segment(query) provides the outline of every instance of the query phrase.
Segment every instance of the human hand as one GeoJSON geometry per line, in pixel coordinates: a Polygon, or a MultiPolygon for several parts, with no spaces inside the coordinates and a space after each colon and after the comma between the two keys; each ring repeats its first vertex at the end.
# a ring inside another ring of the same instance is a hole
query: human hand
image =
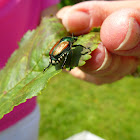
{"type": "Polygon", "coordinates": [[[101,1],[87,1],[89,2],[84,2],[77,4],[73,6],[68,6],[63,8],[57,13],[57,17],[61,19],[63,24],[70,33],[74,33],[74,35],[78,35],[87,33],[94,27],[101,26],[101,30],[100,34],[102,43],[98,47],[97,49],[92,52],[92,58],[86,62],[84,66],[71,70],[70,73],[74,76],[84,80],[98,84],[111,83],[122,78],[123,77],[134,72],[139,64],[140,56],[140,1],[114,1],[109,2],[101,1]]]}

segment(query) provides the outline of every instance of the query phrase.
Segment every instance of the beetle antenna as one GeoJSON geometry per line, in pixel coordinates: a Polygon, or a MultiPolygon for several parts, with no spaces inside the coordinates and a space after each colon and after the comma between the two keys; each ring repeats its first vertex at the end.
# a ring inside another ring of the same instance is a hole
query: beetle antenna
{"type": "Polygon", "coordinates": [[[72,32],[72,37],[74,37],[73,34],[72,32]]]}

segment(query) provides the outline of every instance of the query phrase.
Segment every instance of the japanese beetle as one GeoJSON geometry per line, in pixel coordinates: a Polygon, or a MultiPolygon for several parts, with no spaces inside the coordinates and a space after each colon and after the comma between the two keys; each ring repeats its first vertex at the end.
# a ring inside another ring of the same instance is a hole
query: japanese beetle
{"type": "MultiPolygon", "coordinates": [[[[73,37],[66,36],[68,37],[64,37],[57,42],[56,43],[52,48],[49,53],[50,58],[49,61],[49,65],[45,68],[44,69],[43,73],[51,64],[54,65],[55,65],[59,63],[64,59],[63,63],[61,67],[63,69],[65,65],[68,58],[68,55],[71,54],[70,60],[72,56],[72,53],[71,48],[73,47],[80,46],[87,49],[87,48],[81,45],[73,45],[74,42],[77,41],[78,37],[75,37],[71,36],[73,37]]],[[[91,49],[89,48],[88,48],[89,50],[91,49]]],[[[71,66],[70,69],[71,71],[71,66]]]]}

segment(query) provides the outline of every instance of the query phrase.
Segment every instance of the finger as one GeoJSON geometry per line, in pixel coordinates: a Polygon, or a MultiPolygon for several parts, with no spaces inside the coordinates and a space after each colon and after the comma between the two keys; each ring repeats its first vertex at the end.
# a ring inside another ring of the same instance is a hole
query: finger
{"type": "Polygon", "coordinates": [[[56,13],[57,18],[61,18],[60,19],[64,18],[65,13],[67,12],[70,7],[71,9],[71,6],[66,6],[62,8],[57,12],[57,15],[56,13]]]}
{"type": "Polygon", "coordinates": [[[109,51],[113,52],[113,53],[131,56],[139,56],[140,54],[140,15],[140,11],[133,9],[124,9],[116,12],[115,12],[106,18],[107,19],[103,22],[101,30],[101,39],[103,43],[109,51]]]}
{"type": "Polygon", "coordinates": [[[87,2],[83,2],[75,5],[70,8],[66,11],[62,13],[61,10],[58,13],[60,12],[62,14],[58,14],[59,16],[59,18],[61,18],[64,25],[69,32],[77,34],[77,35],[89,32],[92,28],[93,27],[97,26],[101,26],[103,22],[106,18],[109,15],[113,12],[119,9],[126,8],[131,8],[140,9],[140,5],[139,1],[123,1],[109,2],[101,1],[97,2],[93,1],[89,1],[87,2]]]}
{"type": "MultiPolygon", "coordinates": [[[[128,59],[127,57],[123,57],[122,55],[121,59],[121,63],[117,69],[112,73],[108,75],[104,76],[98,76],[94,74],[91,78],[92,78],[93,81],[93,78],[95,82],[96,80],[96,83],[100,84],[111,83],[121,79],[125,76],[130,74],[134,73],[137,67],[137,62],[134,57],[128,59]]],[[[89,80],[89,75],[88,78],[89,80]]],[[[85,79],[87,79],[86,77],[85,79]]]]}
{"type": "Polygon", "coordinates": [[[70,75],[71,74],[76,77],[83,80],[94,83],[95,84],[99,85],[107,83],[111,83],[115,81],[119,80],[124,77],[124,76],[132,73],[136,70],[137,64],[137,62],[134,57],[133,57],[126,61],[126,59],[128,59],[127,57],[123,57],[122,55],[121,62],[122,62],[117,69],[114,69],[116,70],[112,73],[107,75],[101,75],[103,76],[94,73],[94,74],[87,73],[82,70],[78,68],[76,68],[70,71],[70,75]]]}
{"type": "Polygon", "coordinates": [[[133,72],[133,70],[135,70],[138,64],[138,59],[136,57],[126,56],[122,56],[114,54],[109,53],[104,46],[101,45],[103,44],[100,44],[97,49],[92,52],[92,56],[90,60],[86,61],[86,64],[84,66],[80,67],[80,69],[89,74],[94,75],[100,77],[110,76],[115,74],[116,72],[116,75],[121,76],[126,75],[133,72]]]}
{"type": "Polygon", "coordinates": [[[97,49],[94,50],[91,54],[92,58],[87,61],[86,60],[86,64],[80,68],[87,72],[92,72],[90,73],[97,71],[103,70],[105,69],[111,64],[112,60],[112,56],[103,45],[102,43],[100,44],[99,44],[97,49]]]}
{"type": "Polygon", "coordinates": [[[86,80],[85,81],[93,83],[97,85],[103,84],[102,81],[98,80],[99,79],[91,75],[84,72],[77,67],[73,69],[69,72],[69,73],[75,77],[82,80],[86,80]]]}

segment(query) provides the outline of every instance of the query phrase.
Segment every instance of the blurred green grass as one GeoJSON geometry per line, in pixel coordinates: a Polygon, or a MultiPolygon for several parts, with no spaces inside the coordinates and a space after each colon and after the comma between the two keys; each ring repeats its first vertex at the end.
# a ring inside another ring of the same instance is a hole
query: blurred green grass
{"type": "Polygon", "coordinates": [[[139,107],[140,99],[140,79],[131,77],[126,77],[119,81],[112,84],[108,84],[99,86],[79,80],[66,73],[60,73],[60,74],[52,78],[49,82],[48,86],[39,97],[38,99],[40,106],[41,113],[40,130],[39,140],[63,140],[71,136],[76,133],[78,133],[84,130],[87,130],[107,140],[140,140],[140,111],[139,107]]]}

